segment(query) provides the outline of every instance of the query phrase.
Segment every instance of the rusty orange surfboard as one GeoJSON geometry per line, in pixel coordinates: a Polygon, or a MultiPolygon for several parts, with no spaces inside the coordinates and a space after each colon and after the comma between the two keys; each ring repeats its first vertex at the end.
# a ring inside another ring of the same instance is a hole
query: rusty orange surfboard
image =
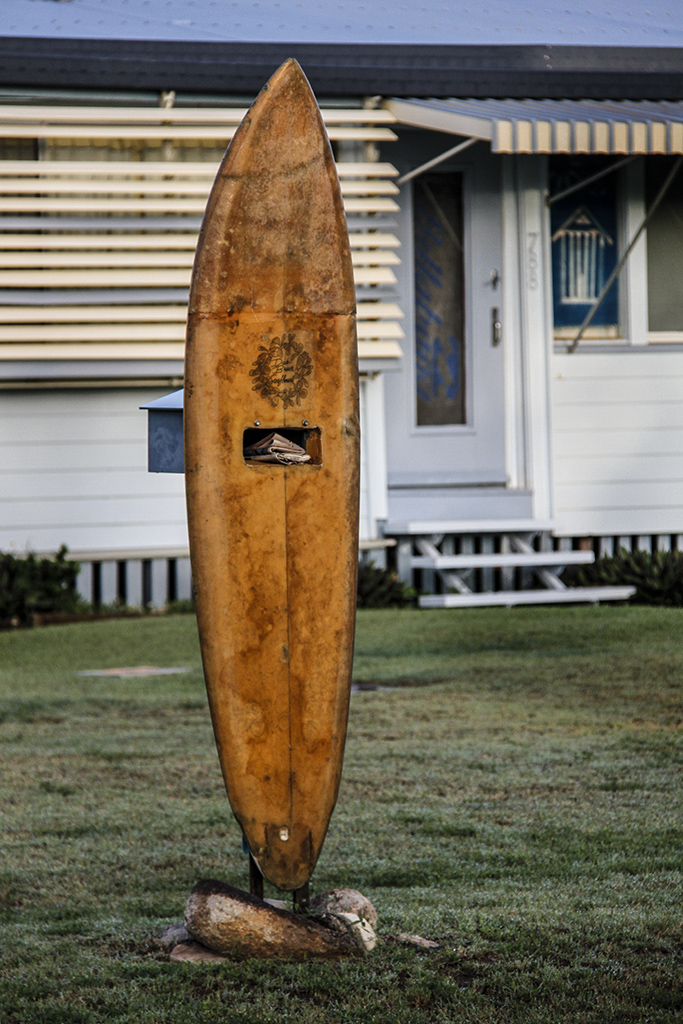
{"type": "Polygon", "coordinates": [[[347,724],[354,633],[358,539],[359,459],[358,381],[354,283],[345,217],[334,160],[317,102],[299,65],[290,59],[270,79],[245,117],[223,159],[208,202],[197,250],[190,293],[185,376],[185,465],[190,544],[203,663],[217,747],[230,803],[260,870],[278,888],[295,891],[307,883],[318,858],[338,792],[347,724]]]}

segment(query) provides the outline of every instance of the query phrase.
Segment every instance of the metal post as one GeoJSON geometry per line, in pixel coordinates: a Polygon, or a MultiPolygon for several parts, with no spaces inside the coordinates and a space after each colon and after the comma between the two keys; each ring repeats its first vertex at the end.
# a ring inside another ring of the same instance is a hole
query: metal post
{"type": "Polygon", "coordinates": [[[100,561],[93,561],[91,564],[91,596],[92,604],[95,609],[99,609],[102,602],[102,566],[100,561]]]}
{"type": "Polygon", "coordinates": [[[117,604],[127,606],[127,564],[125,560],[119,560],[116,565],[117,604]]]}
{"type": "Polygon", "coordinates": [[[564,198],[583,188],[587,187],[601,178],[622,168],[637,159],[637,155],[632,155],[616,162],[587,178],[582,180],[555,194],[546,198],[546,205],[550,206],[564,198]]]}
{"type": "Polygon", "coordinates": [[[255,860],[249,851],[250,892],[252,896],[262,900],[264,891],[263,884],[263,876],[255,860]]]}
{"type": "Polygon", "coordinates": [[[152,592],[152,563],[151,559],[142,559],[142,608],[146,609],[151,606],[153,597],[152,592]]]}
{"type": "Polygon", "coordinates": [[[177,561],[174,557],[167,560],[167,591],[166,598],[167,602],[176,602],[178,593],[177,568],[177,561]]]}
{"type": "Polygon", "coordinates": [[[307,881],[302,887],[293,891],[293,906],[294,912],[304,913],[308,911],[310,899],[309,884],[307,881]]]}
{"type": "Polygon", "coordinates": [[[397,184],[401,185],[452,157],[465,150],[480,140],[476,138],[469,138],[464,141],[447,150],[447,151],[408,172],[397,179],[397,184]]]}

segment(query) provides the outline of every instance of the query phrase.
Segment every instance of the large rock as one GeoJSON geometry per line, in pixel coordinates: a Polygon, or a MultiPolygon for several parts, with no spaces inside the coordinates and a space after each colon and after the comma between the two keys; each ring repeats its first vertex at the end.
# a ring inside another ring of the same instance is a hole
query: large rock
{"type": "Polygon", "coordinates": [[[356,889],[335,889],[323,893],[313,898],[310,905],[311,914],[319,919],[324,925],[348,936],[362,952],[371,952],[378,942],[374,927],[377,923],[377,913],[371,901],[356,889]]]}
{"type": "Polygon", "coordinates": [[[322,893],[312,898],[310,904],[312,912],[323,911],[333,913],[354,913],[374,927],[377,923],[377,914],[374,906],[368,898],[358,891],[350,888],[339,888],[322,893]]]}
{"type": "Polygon", "coordinates": [[[348,933],[335,931],[311,918],[271,906],[265,902],[221,881],[206,879],[197,883],[188,900],[185,911],[185,926],[190,935],[204,946],[218,953],[238,958],[335,959],[359,953],[359,945],[348,933]]]}
{"type": "Polygon", "coordinates": [[[181,921],[167,926],[161,934],[153,939],[165,950],[170,952],[173,948],[182,943],[186,943],[192,939],[181,921]]]}
{"type": "Polygon", "coordinates": [[[170,960],[173,962],[224,962],[225,958],[221,955],[210,950],[200,943],[195,941],[188,941],[176,945],[172,950],[170,954],[170,960]]]}

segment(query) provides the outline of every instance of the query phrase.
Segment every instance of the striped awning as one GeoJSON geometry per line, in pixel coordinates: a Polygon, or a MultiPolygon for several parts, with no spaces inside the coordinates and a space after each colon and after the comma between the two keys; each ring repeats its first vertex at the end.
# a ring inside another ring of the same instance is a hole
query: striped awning
{"type": "Polygon", "coordinates": [[[683,154],[683,102],[538,100],[453,99],[389,99],[383,105],[400,123],[488,141],[494,153],[551,154],[683,154]]]}

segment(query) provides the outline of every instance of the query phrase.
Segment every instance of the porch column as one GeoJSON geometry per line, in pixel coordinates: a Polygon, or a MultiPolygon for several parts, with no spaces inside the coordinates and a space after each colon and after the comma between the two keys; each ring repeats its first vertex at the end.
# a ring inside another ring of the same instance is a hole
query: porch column
{"type": "Polygon", "coordinates": [[[525,455],[527,484],[533,491],[532,506],[534,519],[551,520],[553,513],[552,488],[552,463],[549,390],[550,380],[550,348],[552,344],[552,288],[549,221],[545,200],[547,185],[547,158],[543,156],[517,156],[517,196],[520,281],[520,307],[525,436],[525,455]]]}
{"type": "Polygon", "coordinates": [[[361,375],[360,388],[361,434],[361,493],[360,536],[361,540],[378,538],[378,523],[388,518],[386,436],[383,374],[378,372],[361,375]]]}

